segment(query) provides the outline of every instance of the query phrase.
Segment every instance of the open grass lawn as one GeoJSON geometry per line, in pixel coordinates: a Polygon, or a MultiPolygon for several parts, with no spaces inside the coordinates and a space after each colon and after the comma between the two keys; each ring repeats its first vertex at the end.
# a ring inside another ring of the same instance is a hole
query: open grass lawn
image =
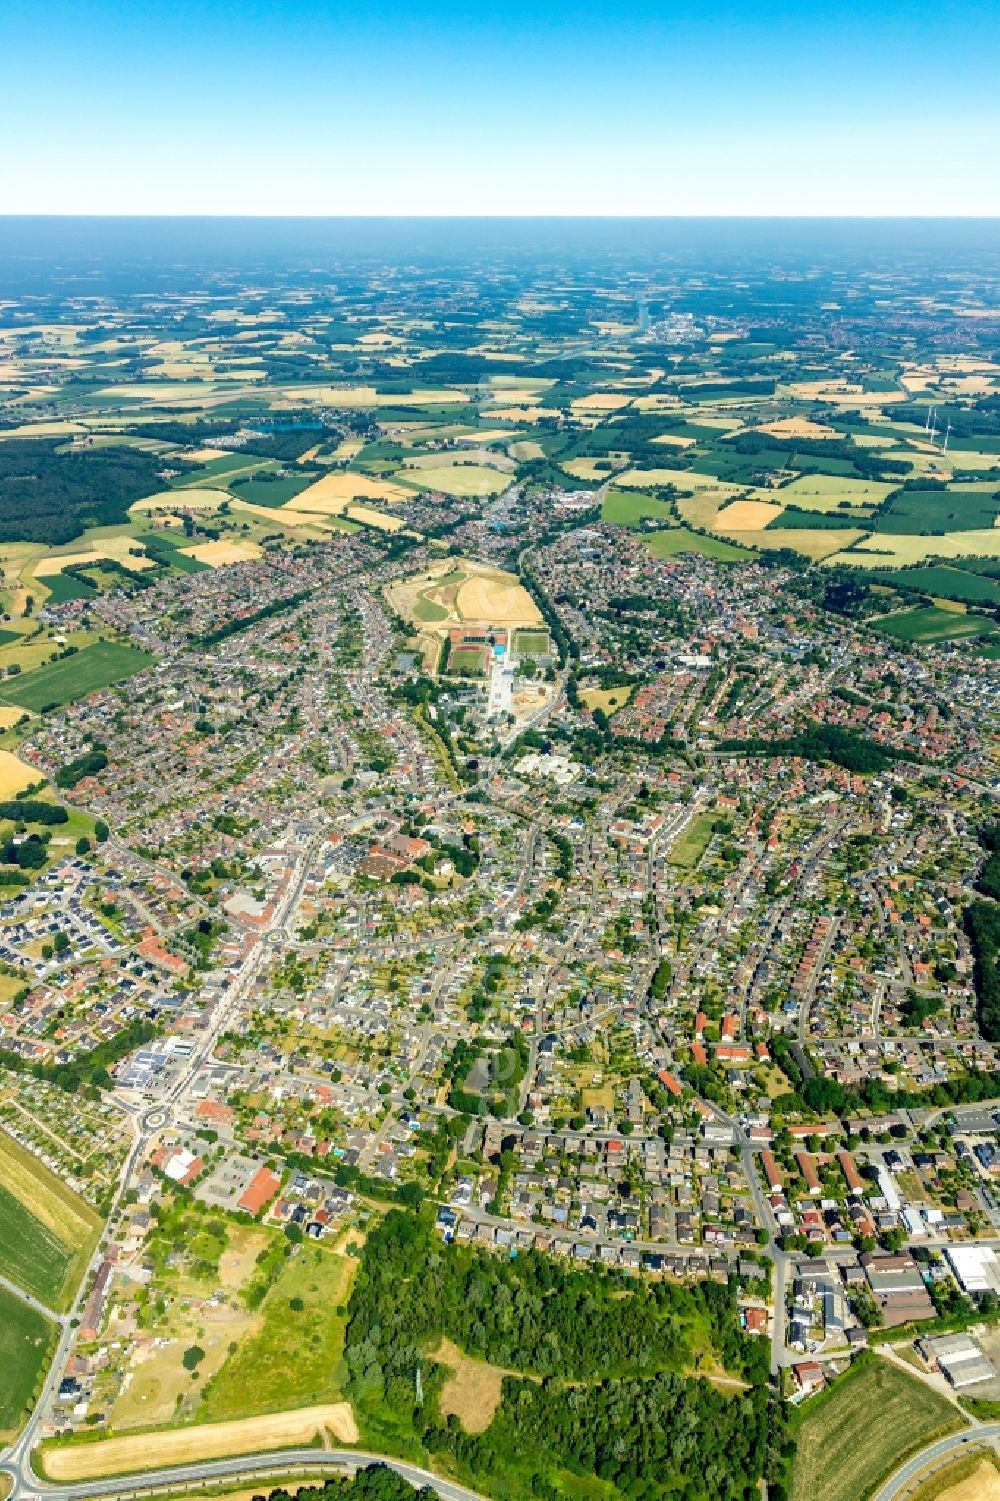
{"type": "Polygon", "coordinates": [[[8,680],[3,686],[3,699],[37,713],[47,707],[75,701],[143,670],[156,660],[154,656],[133,647],[110,642],[95,642],[72,656],[25,673],[15,680],[8,680]]]}
{"type": "Polygon", "coordinates": [[[672,508],[668,503],[639,493],[627,493],[609,488],[605,496],[600,519],[609,523],[633,527],[639,525],[642,520],[649,518],[669,524],[672,514],[672,508]]]}
{"type": "Polygon", "coordinates": [[[98,1214],[37,1159],[6,1133],[0,1130],[0,1271],[58,1312],[68,1308],[95,1245],[102,1223],[98,1214]]]}
{"type": "Polygon", "coordinates": [[[716,816],[708,811],[697,815],[673,843],[668,857],[670,863],[687,869],[693,869],[699,862],[712,837],[712,827],[716,816]]]}
{"type": "Polygon", "coordinates": [[[909,1452],[927,1442],[932,1436],[956,1429],[961,1421],[953,1405],[918,1379],[874,1356],[849,1370],[827,1393],[809,1403],[799,1418],[796,1435],[798,1447],[792,1476],[791,1501],[864,1501],[874,1487],[890,1474],[909,1452]]]}
{"type": "Polygon", "coordinates": [[[883,617],[872,623],[876,630],[902,641],[923,644],[993,634],[999,629],[993,620],[981,615],[960,613],[936,606],[909,609],[883,617]]]}
{"type": "Polygon", "coordinates": [[[346,1319],[338,1310],[346,1307],[358,1263],[307,1241],[285,1265],[262,1303],[263,1325],[257,1334],[242,1342],[210,1384],[198,1420],[211,1421],[279,1411],[332,1401],[341,1396],[341,1369],[346,1319]]]}
{"type": "Polygon", "coordinates": [[[23,1303],[4,1288],[0,1286],[0,1440],[7,1440],[20,1428],[47,1358],[53,1327],[44,1317],[23,1303]]]}
{"type": "Polygon", "coordinates": [[[668,530],[649,534],[645,540],[653,554],[661,559],[693,552],[721,561],[735,561],[753,556],[747,550],[716,538],[703,536],[689,531],[682,526],[668,530]]]}

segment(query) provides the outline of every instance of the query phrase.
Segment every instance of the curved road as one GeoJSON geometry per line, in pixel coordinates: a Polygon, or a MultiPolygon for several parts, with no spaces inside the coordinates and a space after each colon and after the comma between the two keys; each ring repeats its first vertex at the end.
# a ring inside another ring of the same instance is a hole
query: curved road
{"type": "Polygon", "coordinates": [[[14,1494],[80,1501],[84,1498],[114,1496],[165,1489],[171,1492],[209,1480],[228,1477],[236,1478],[264,1472],[269,1475],[291,1469],[342,1467],[351,1471],[373,1464],[385,1464],[417,1488],[430,1487],[445,1501],[482,1501],[478,1494],[406,1461],[360,1450],[325,1450],[305,1448],[201,1462],[103,1479],[58,1484],[39,1479],[31,1468],[30,1458],[25,1457],[21,1462],[0,1461],[0,1474],[8,1474],[14,1480],[14,1494]]]}
{"type": "Polygon", "coordinates": [[[942,1439],[922,1450],[901,1466],[883,1485],[875,1494],[872,1501],[901,1501],[915,1486],[916,1477],[937,1460],[945,1458],[954,1459],[971,1452],[976,1448],[996,1447],[1000,1438],[1000,1423],[978,1424],[942,1439]]]}

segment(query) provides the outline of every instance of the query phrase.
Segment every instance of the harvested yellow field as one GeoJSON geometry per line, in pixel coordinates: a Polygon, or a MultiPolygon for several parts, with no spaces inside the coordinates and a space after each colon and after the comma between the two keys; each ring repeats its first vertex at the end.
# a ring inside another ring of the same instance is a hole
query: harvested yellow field
{"type": "Polygon", "coordinates": [[[609,392],[596,392],[587,396],[574,399],[571,404],[572,411],[581,412],[593,412],[616,411],[628,406],[633,398],[628,394],[609,392]]]}
{"type": "Polygon", "coordinates": [[[86,428],[79,423],[68,421],[50,421],[22,425],[0,430],[0,441],[5,439],[67,436],[86,432],[86,428]]]}
{"type": "MultiPolygon", "coordinates": [[[[414,479],[423,488],[461,497],[477,497],[495,494],[509,485],[511,477],[493,468],[469,463],[463,464],[445,464],[412,471],[414,479]]],[[[408,498],[412,498],[414,491],[408,490],[402,493],[408,498]]],[[[303,498],[299,496],[296,504],[300,504],[303,498]]]]}
{"type": "Polygon", "coordinates": [[[626,488],[641,488],[671,485],[682,491],[690,491],[696,494],[709,493],[721,502],[741,494],[744,487],[721,481],[715,477],[690,470],[664,467],[652,469],[630,469],[615,477],[615,486],[626,488]]]}
{"type": "MultiPolygon", "coordinates": [[[[1000,556],[1000,528],[993,528],[954,532],[933,536],[878,534],[866,534],[858,543],[847,560],[852,566],[875,567],[902,565],[921,562],[928,558],[985,557],[1000,556]]],[[[835,534],[843,538],[846,533],[835,534]]]]}
{"type": "Polygon", "coordinates": [[[300,512],[317,512],[321,514],[337,514],[345,502],[376,500],[401,502],[413,499],[411,491],[389,481],[352,473],[331,473],[323,476],[289,502],[290,508],[300,512]]]}
{"type": "Polygon", "coordinates": [[[536,440],[526,439],[513,443],[510,450],[513,457],[519,461],[527,461],[544,458],[544,450],[536,440]]]}
{"type": "Polygon", "coordinates": [[[199,448],[183,454],[185,458],[201,464],[213,462],[224,456],[224,451],[212,448],[199,448]]]}
{"type": "Polygon", "coordinates": [[[70,553],[52,553],[38,560],[34,568],[35,578],[42,579],[61,573],[69,566],[96,564],[103,558],[118,562],[123,566],[140,572],[155,566],[154,560],[146,556],[137,556],[130,553],[129,548],[135,544],[130,538],[122,538],[121,545],[107,544],[95,545],[89,549],[70,553]]]}
{"type": "Polygon", "coordinates": [[[219,567],[251,560],[261,556],[261,549],[253,542],[219,540],[210,541],[180,550],[184,555],[195,559],[212,567],[219,567]]]}
{"type": "Polygon", "coordinates": [[[580,696],[587,708],[592,712],[596,709],[600,709],[609,717],[626,705],[631,697],[634,687],[627,685],[621,687],[604,690],[594,688],[581,691],[580,696]]]}
{"type": "Polygon", "coordinates": [[[559,466],[566,472],[576,478],[591,480],[599,480],[608,479],[612,472],[607,466],[607,461],[584,457],[567,460],[559,466]],[[604,464],[602,468],[595,467],[599,464],[604,464]]]}
{"type": "Polygon", "coordinates": [[[404,527],[404,522],[398,517],[361,505],[348,504],[343,514],[349,518],[387,532],[394,532],[400,530],[404,527]]]}
{"type": "Polygon", "coordinates": [[[130,508],[130,514],[163,511],[173,512],[182,511],[203,511],[214,510],[224,503],[234,504],[234,498],[223,490],[182,488],[164,490],[134,503],[130,508]]]}
{"type": "Polygon", "coordinates": [[[760,425],[757,430],[782,439],[800,438],[821,440],[826,439],[839,439],[844,435],[826,424],[816,422],[807,418],[796,416],[760,425]]]}
{"type": "Polygon", "coordinates": [[[351,1405],[343,1402],[246,1419],[106,1439],[83,1444],[56,1446],[44,1452],[44,1470],[55,1481],[89,1480],[147,1469],[160,1468],[277,1449],[308,1446],[328,1429],[340,1443],[355,1444],[359,1436],[351,1405]]]}
{"type": "Polygon", "coordinates": [[[789,528],[762,530],[741,530],[727,529],[723,534],[733,542],[748,547],[767,551],[782,548],[789,548],[800,553],[813,561],[822,561],[832,554],[852,544],[854,540],[866,534],[860,531],[824,529],[789,528]]]}
{"type": "MultiPolygon", "coordinates": [[[[341,440],[331,457],[335,460],[350,460],[363,450],[365,444],[362,438],[346,438],[341,440]]],[[[301,464],[309,462],[321,445],[317,445],[312,449],[302,455],[297,462],[301,464]]]]}
{"type": "Polygon", "coordinates": [[[16,725],[27,712],[22,708],[14,706],[0,705],[0,730],[6,730],[16,725]]]}
{"type": "Polygon", "coordinates": [[[1000,1474],[995,1456],[981,1452],[957,1461],[940,1471],[915,1492],[911,1492],[912,1501],[1000,1501],[1000,1474]]]}
{"type": "Polygon", "coordinates": [[[440,1408],[444,1415],[454,1414],[467,1433],[482,1433],[489,1427],[500,1401],[504,1375],[508,1373],[500,1368],[467,1356],[449,1340],[443,1338],[440,1345],[432,1355],[432,1359],[445,1365],[451,1372],[440,1393],[440,1408]]]}
{"type": "Polygon", "coordinates": [[[491,408],[488,413],[491,418],[515,423],[528,424],[538,423],[548,418],[557,418],[562,414],[556,409],[551,409],[540,406],[534,407],[521,405],[499,408],[491,408]]]}
{"type": "Polygon", "coordinates": [[[739,500],[731,503],[718,512],[715,523],[715,529],[728,531],[733,530],[749,531],[762,529],[782,513],[782,505],[756,500],[739,500]]]}
{"type": "Polygon", "coordinates": [[[693,527],[709,530],[713,528],[719,510],[725,499],[717,495],[705,493],[679,499],[676,504],[678,514],[682,521],[693,527]]]}
{"type": "MultiPolygon", "coordinates": [[[[41,772],[24,764],[10,751],[0,749],[0,799],[11,799],[24,790],[45,780],[41,772]]],[[[15,715],[14,722],[24,713],[23,709],[15,708],[9,711],[15,715]]]]}
{"type": "Polygon", "coordinates": [[[693,438],[671,433],[659,434],[651,440],[653,444],[662,445],[667,445],[679,448],[685,448],[693,445],[696,440],[693,438]]]}
{"type": "Polygon", "coordinates": [[[534,601],[514,575],[495,570],[476,572],[460,586],[455,602],[461,620],[467,622],[479,621],[510,626],[542,624],[542,617],[534,601]]]}
{"type": "Polygon", "coordinates": [[[637,397],[633,404],[636,410],[648,413],[669,412],[675,412],[683,406],[681,399],[673,394],[660,392],[637,397]]]}

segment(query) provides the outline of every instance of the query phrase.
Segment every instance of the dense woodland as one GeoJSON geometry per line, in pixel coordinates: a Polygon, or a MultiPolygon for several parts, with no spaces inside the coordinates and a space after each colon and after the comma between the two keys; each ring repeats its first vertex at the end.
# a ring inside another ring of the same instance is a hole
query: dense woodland
{"type": "Polygon", "coordinates": [[[511,1494],[548,1497],[561,1470],[600,1475],[629,1496],[674,1496],[696,1501],[742,1501],[756,1494],[765,1465],[781,1469],[771,1447],[781,1442],[781,1425],[767,1395],[767,1344],[742,1335],[732,1289],[709,1281],[693,1287],[634,1280],[593,1267],[577,1270],[533,1251],[510,1259],[469,1247],[442,1245],[427,1217],[393,1210],[369,1235],[350,1302],[345,1356],[353,1398],[382,1441],[408,1431],[431,1451],[451,1451],[477,1488],[494,1489],[489,1480],[505,1474],[511,1494]],[[442,1368],[427,1359],[444,1335],[468,1354],[517,1373],[505,1377],[499,1410],[483,1435],[466,1435],[453,1417],[443,1422],[434,1400],[443,1380],[442,1368]],[[699,1354],[752,1383],[737,1395],[683,1374],[697,1366],[699,1354]],[[426,1400],[416,1397],[418,1369],[426,1400]]]}
{"type": "Polygon", "coordinates": [[[164,488],[159,472],[164,462],[158,456],[123,445],[76,452],[58,452],[64,441],[9,439],[0,444],[0,541],[37,541],[56,546],[79,536],[86,527],[126,522],[129,505],[164,488]]]}

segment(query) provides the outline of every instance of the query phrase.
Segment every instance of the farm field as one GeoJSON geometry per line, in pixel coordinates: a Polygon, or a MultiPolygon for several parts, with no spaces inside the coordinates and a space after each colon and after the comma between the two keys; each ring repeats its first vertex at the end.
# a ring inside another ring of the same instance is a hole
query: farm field
{"type": "Polygon", "coordinates": [[[5,1288],[0,1285],[0,1442],[9,1441],[21,1427],[26,1415],[26,1409],[42,1376],[56,1327],[5,1288]]]}
{"type": "MultiPolygon", "coordinates": [[[[28,766],[9,751],[3,750],[0,754],[0,799],[10,799],[43,780],[38,770],[28,766]]],[[[15,708],[8,712],[8,722],[16,723],[20,715],[15,708]]]]}
{"type": "Polygon", "coordinates": [[[418,470],[404,469],[397,472],[396,478],[408,487],[404,494],[412,494],[414,489],[439,491],[445,494],[460,497],[480,497],[493,495],[506,488],[511,483],[511,476],[491,467],[472,464],[443,464],[436,466],[422,467],[418,470]]]}
{"type": "Polygon", "coordinates": [[[916,1378],[912,1377],[878,1357],[872,1357],[837,1380],[834,1387],[801,1410],[796,1433],[798,1448],[793,1469],[790,1501],[856,1501],[887,1476],[911,1449],[960,1426],[961,1420],[951,1403],[916,1378]],[[869,1420],[873,1411],[880,1415],[877,1424],[869,1420]]]}
{"type": "Polygon", "coordinates": [[[5,1274],[58,1313],[67,1309],[86,1268],[103,1224],[98,1214],[36,1158],[5,1132],[0,1130],[0,1264],[5,1274]]]}
{"type": "Polygon", "coordinates": [[[321,476],[294,498],[293,509],[302,512],[315,512],[321,515],[336,514],[351,502],[379,501],[394,502],[406,501],[412,498],[412,491],[398,484],[354,472],[339,472],[321,476]]]}
{"type": "Polygon", "coordinates": [[[339,1443],[357,1443],[358,1433],[350,1403],[338,1402],[287,1412],[106,1439],[80,1444],[53,1444],[43,1450],[38,1467],[54,1481],[88,1480],[145,1469],[152,1469],[277,1449],[309,1446],[315,1438],[329,1431],[339,1443]]]}
{"type": "Polygon", "coordinates": [[[605,495],[601,513],[601,521],[632,527],[637,526],[647,519],[658,520],[669,526],[673,514],[672,507],[666,502],[640,494],[628,494],[610,488],[605,495]]]}
{"type": "MultiPolygon", "coordinates": [[[[852,566],[875,567],[909,566],[932,559],[1000,557],[1000,527],[946,533],[942,535],[893,534],[882,532],[867,535],[853,544],[842,560],[852,566]]],[[[842,561],[839,553],[835,561],[842,561]]]]}
{"type": "Polygon", "coordinates": [[[37,713],[49,705],[59,705],[75,701],[143,670],[156,660],[153,656],[130,646],[107,642],[96,642],[72,656],[25,673],[0,685],[1,695],[4,700],[37,713]]]}
{"type": "Polygon", "coordinates": [[[644,541],[654,555],[661,558],[677,556],[692,552],[721,561],[729,562],[752,556],[745,549],[718,538],[705,536],[690,531],[683,527],[677,527],[672,529],[646,534],[644,541]]]}
{"type": "Polygon", "coordinates": [[[981,615],[959,613],[933,605],[924,608],[917,607],[881,617],[870,622],[873,629],[902,641],[920,644],[994,634],[1000,629],[992,619],[981,615]]]}
{"type": "Polygon", "coordinates": [[[1000,1501],[1000,1467],[995,1455],[988,1451],[979,1450],[948,1465],[909,1494],[909,1501],[1000,1501]]]}

